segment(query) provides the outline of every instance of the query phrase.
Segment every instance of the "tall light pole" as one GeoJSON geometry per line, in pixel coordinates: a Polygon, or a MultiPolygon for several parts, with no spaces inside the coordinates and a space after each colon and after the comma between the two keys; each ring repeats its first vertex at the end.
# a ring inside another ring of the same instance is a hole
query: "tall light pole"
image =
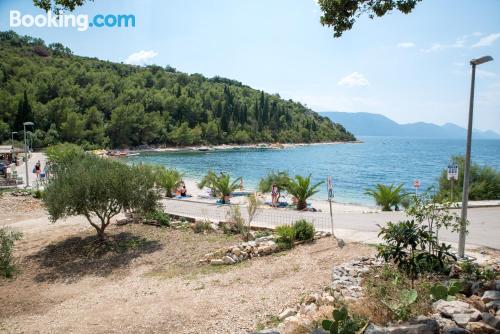
{"type": "Polygon", "coordinates": [[[24,187],[28,188],[29,186],[29,180],[28,161],[29,161],[28,154],[28,148],[26,132],[26,126],[32,126],[35,124],[32,122],[25,122],[23,123],[25,151],[25,161],[26,181],[26,186],[24,187]]]}
{"type": "Polygon", "coordinates": [[[18,132],[14,131],[15,132],[11,132],[11,147],[13,150],[14,146],[14,134],[18,134],[18,132]]]}
{"type": "Polygon", "coordinates": [[[459,243],[458,254],[459,258],[464,258],[467,214],[469,187],[469,175],[471,155],[471,142],[472,136],[473,116],[474,98],[475,82],[476,66],[493,60],[492,56],[485,56],[480,58],[471,60],[472,72],[471,85],[470,100],[468,120],[467,136],[466,153],[464,167],[463,193],[462,197],[461,224],[459,238],[459,243]]]}

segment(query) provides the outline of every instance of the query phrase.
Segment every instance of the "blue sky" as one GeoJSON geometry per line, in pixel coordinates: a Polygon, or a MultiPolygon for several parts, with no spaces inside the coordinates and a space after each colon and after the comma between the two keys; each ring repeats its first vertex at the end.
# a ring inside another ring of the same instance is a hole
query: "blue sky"
{"type": "MultiPolygon", "coordinates": [[[[339,39],[334,39],[331,30],[319,24],[320,12],[314,0],[107,0],[96,0],[77,10],[76,14],[135,14],[136,28],[92,28],[82,33],[73,28],[13,28],[19,33],[43,38],[48,42],[61,42],[69,47],[77,54],[120,62],[167,64],[187,73],[201,73],[209,77],[219,75],[235,79],[256,88],[300,101],[317,111],[363,111],[383,114],[399,122],[425,121],[440,124],[451,122],[464,126],[467,119],[470,80],[468,60],[488,54],[494,57],[495,61],[481,66],[477,78],[476,104],[474,126],[483,130],[490,129],[500,132],[500,0],[423,0],[410,16],[397,13],[377,19],[360,18],[352,31],[347,32],[339,39]]],[[[0,30],[9,30],[9,10],[18,10],[25,14],[37,14],[43,12],[33,7],[31,0],[0,0],[0,30]]]]}

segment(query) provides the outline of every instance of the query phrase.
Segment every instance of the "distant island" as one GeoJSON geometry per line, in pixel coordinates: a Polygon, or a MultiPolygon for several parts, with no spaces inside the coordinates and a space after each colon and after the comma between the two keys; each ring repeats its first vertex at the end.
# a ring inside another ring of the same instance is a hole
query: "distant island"
{"type": "Polygon", "coordinates": [[[86,149],[111,148],[133,148],[147,145],[164,147],[202,145],[269,143],[306,143],[354,141],[355,137],[341,126],[318,114],[300,103],[254,89],[237,81],[220,77],[207,78],[201,74],[185,74],[169,66],[163,67],[155,65],[141,67],[74,55],[70,49],[59,43],[47,45],[42,39],[16,35],[15,31],[0,32],[0,141],[9,142],[13,131],[21,133],[24,121],[34,122],[31,139],[34,147],[39,148],[63,142],[71,142],[82,146],[86,149]]]}
{"type": "MultiPolygon", "coordinates": [[[[334,122],[340,123],[349,131],[358,136],[392,136],[430,138],[457,139],[466,139],[466,129],[457,125],[452,123],[448,123],[441,126],[435,124],[422,122],[404,124],[400,124],[392,120],[385,116],[378,114],[363,112],[352,113],[348,112],[320,112],[322,116],[328,117],[334,122]]],[[[474,138],[481,139],[500,139],[500,134],[490,131],[473,130],[473,134],[474,138]]]]}

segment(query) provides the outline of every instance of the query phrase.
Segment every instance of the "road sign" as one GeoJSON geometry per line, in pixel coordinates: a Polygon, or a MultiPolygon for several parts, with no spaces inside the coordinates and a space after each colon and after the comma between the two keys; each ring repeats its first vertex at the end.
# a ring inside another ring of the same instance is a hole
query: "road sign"
{"type": "Polygon", "coordinates": [[[448,180],[458,180],[458,172],[459,174],[458,166],[455,164],[450,164],[448,165],[447,176],[448,180]]]}
{"type": "Polygon", "coordinates": [[[330,199],[334,197],[333,188],[333,183],[332,178],[330,175],[327,179],[327,183],[328,197],[330,199]]]}

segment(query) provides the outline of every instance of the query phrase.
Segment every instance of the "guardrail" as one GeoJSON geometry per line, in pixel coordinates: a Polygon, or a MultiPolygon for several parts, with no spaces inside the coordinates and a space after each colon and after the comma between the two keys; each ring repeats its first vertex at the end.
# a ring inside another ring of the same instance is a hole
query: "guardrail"
{"type": "MultiPolygon", "coordinates": [[[[218,204],[178,199],[167,199],[162,202],[166,212],[173,215],[200,220],[209,220],[214,222],[227,221],[232,207],[239,206],[242,217],[248,222],[248,213],[246,205],[230,204],[222,205],[218,204]]],[[[331,232],[331,221],[328,213],[320,212],[297,211],[281,208],[258,208],[252,224],[254,226],[270,228],[274,228],[280,225],[292,224],[298,220],[304,219],[313,224],[317,230],[331,232]]]]}

